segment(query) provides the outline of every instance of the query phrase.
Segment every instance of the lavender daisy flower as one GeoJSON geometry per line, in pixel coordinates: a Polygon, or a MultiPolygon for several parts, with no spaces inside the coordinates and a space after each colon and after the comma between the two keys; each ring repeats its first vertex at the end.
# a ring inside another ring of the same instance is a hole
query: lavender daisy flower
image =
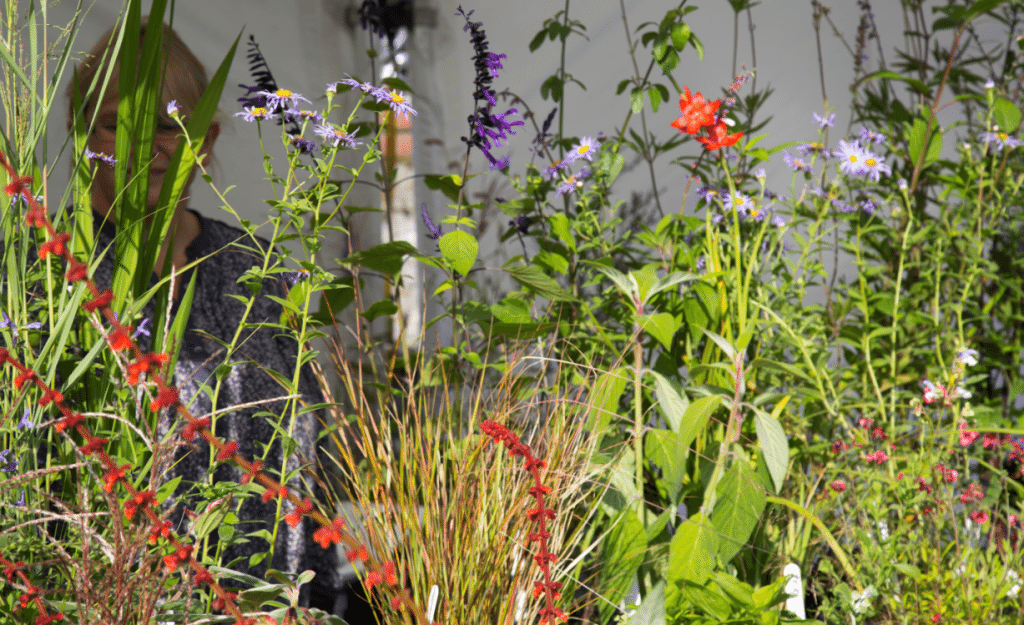
{"type": "Polygon", "coordinates": [[[26,408],[21,419],[17,425],[17,429],[31,429],[35,427],[35,425],[30,419],[30,409],[26,408]]]}
{"type": "Polygon", "coordinates": [[[414,116],[419,114],[405,102],[405,98],[400,92],[393,90],[389,91],[381,89],[374,93],[379,102],[387,102],[392,111],[397,115],[401,114],[408,118],[409,112],[414,116]]]}
{"type": "Polygon", "coordinates": [[[316,148],[316,144],[311,141],[304,138],[300,135],[291,135],[289,141],[291,145],[297,148],[300,152],[305,154],[310,153],[316,148]]]}
{"type": "Polygon", "coordinates": [[[706,204],[712,204],[714,199],[720,199],[721,193],[718,188],[708,186],[696,189],[696,194],[703,199],[706,204]]]}
{"type": "Polygon", "coordinates": [[[819,154],[825,158],[829,158],[834,155],[820,142],[808,142],[800,145],[796,148],[798,152],[806,156],[813,154],[819,154]]]}
{"type": "Polygon", "coordinates": [[[589,167],[583,167],[578,173],[565,179],[556,191],[559,194],[566,194],[578,189],[582,189],[583,185],[583,180],[590,176],[592,172],[589,167]]]}
{"type": "Polygon", "coordinates": [[[863,162],[867,157],[857,141],[848,142],[844,140],[840,140],[836,151],[836,155],[841,161],[840,166],[840,170],[847,175],[862,175],[868,172],[863,162]]]}
{"type": "Polygon", "coordinates": [[[595,138],[585,136],[581,138],[580,143],[574,146],[566,156],[565,160],[570,163],[580,159],[585,159],[589,162],[592,162],[593,157],[597,150],[598,145],[595,138]]]}
{"type": "Polygon", "coordinates": [[[497,72],[498,69],[503,69],[500,59],[507,58],[504,53],[500,54],[496,54],[492,52],[487,53],[486,63],[488,68],[492,73],[492,77],[496,78],[499,76],[497,72]]]}
{"type": "Polygon", "coordinates": [[[811,172],[811,168],[809,164],[799,157],[791,154],[786,150],[783,151],[784,157],[784,163],[795,171],[811,172]]]}
{"type": "Polygon", "coordinates": [[[740,215],[747,213],[752,207],[750,197],[737,191],[736,192],[727,194],[723,201],[723,205],[726,211],[735,208],[740,215]]]}
{"type": "Polygon", "coordinates": [[[282,111],[282,118],[288,122],[304,120],[309,120],[316,124],[323,123],[323,116],[318,111],[303,110],[295,108],[282,111]]]}
{"type": "Polygon", "coordinates": [[[874,203],[871,198],[867,198],[861,202],[860,201],[859,207],[861,211],[868,215],[872,215],[876,212],[876,207],[874,203]]]}
{"type": "Polygon", "coordinates": [[[875,182],[879,181],[882,174],[888,175],[891,174],[891,168],[887,165],[876,155],[870,152],[863,152],[864,158],[862,164],[865,175],[871,180],[875,182]]]}
{"type": "Polygon", "coordinates": [[[780,228],[785,226],[787,222],[779,213],[773,211],[770,223],[771,225],[777,228],[780,228]]]}
{"type": "Polygon", "coordinates": [[[89,148],[85,148],[84,154],[87,160],[91,162],[99,161],[109,166],[113,167],[116,161],[112,156],[102,152],[92,152],[89,148]]]}
{"type": "Polygon", "coordinates": [[[559,176],[559,171],[563,169],[568,169],[569,165],[560,159],[559,161],[554,162],[542,172],[542,176],[548,180],[552,180],[559,176]]]}
{"type": "Polygon", "coordinates": [[[431,219],[425,201],[421,206],[421,210],[422,218],[426,227],[427,231],[426,235],[429,239],[436,240],[442,236],[442,232],[441,228],[435,225],[431,219]]]}
{"type": "Polygon", "coordinates": [[[355,148],[360,142],[355,140],[353,136],[344,130],[335,127],[329,123],[323,123],[318,125],[314,129],[314,133],[321,137],[325,144],[329,144],[335,147],[340,147],[355,148]]]}
{"type": "Polygon", "coordinates": [[[240,112],[234,114],[234,116],[241,116],[245,121],[250,122],[265,119],[275,119],[277,116],[269,111],[268,108],[253,106],[254,107],[249,107],[240,112]]]}
{"type": "Polygon", "coordinates": [[[824,117],[815,112],[813,115],[814,121],[818,122],[821,129],[825,128],[826,126],[833,127],[836,116],[835,112],[824,117]]]}
{"type": "Polygon", "coordinates": [[[832,201],[833,206],[835,207],[838,213],[843,214],[848,214],[853,213],[857,211],[857,207],[848,203],[841,199],[837,198],[833,198],[832,201]]]}
{"type": "Polygon", "coordinates": [[[885,142],[888,138],[882,133],[873,131],[866,127],[862,126],[858,134],[858,138],[866,146],[873,144],[880,144],[885,142]]]}
{"type": "Polygon", "coordinates": [[[293,272],[287,272],[282,275],[287,284],[292,287],[296,286],[298,283],[309,279],[311,273],[307,270],[300,270],[293,272]]]}
{"type": "Polygon", "coordinates": [[[179,106],[177,100],[172,100],[167,104],[166,111],[167,115],[173,118],[179,116],[179,106]]]}
{"type": "Polygon", "coordinates": [[[261,90],[256,94],[265,98],[266,108],[273,110],[289,107],[298,107],[300,100],[310,104],[310,101],[301,95],[286,89],[278,89],[274,91],[261,90]]]}
{"type": "Polygon", "coordinates": [[[1021,145],[1021,142],[1011,137],[1006,132],[988,132],[980,134],[980,138],[987,143],[994,143],[997,152],[1002,150],[1004,147],[1012,149],[1021,145]]]}

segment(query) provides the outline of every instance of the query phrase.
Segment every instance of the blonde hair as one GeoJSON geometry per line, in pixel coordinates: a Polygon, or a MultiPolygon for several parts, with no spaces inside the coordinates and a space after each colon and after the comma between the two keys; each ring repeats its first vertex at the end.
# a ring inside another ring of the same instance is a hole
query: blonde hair
{"type": "MultiPolygon", "coordinates": [[[[158,109],[161,122],[174,124],[166,113],[166,103],[176,99],[182,116],[187,116],[195,110],[209,83],[205,68],[175,31],[165,24],[161,24],[163,31],[162,53],[159,58],[160,63],[167,61],[158,109]]],[[[105,99],[116,97],[119,91],[120,66],[118,58],[111,58],[115,40],[117,25],[100,38],[84,60],[77,65],[77,84],[79,92],[84,97],[95,77],[103,75],[112,62],[113,69],[105,94],[105,99]]],[[[102,77],[84,105],[84,114],[89,115],[99,108],[98,96],[102,82],[102,77]]],[[[73,98],[76,82],[72,81],[66,91],[70,123],[75,117],[73,98]]],[[[148,26],[148,17],[142,19],[140,34],[140,46],[148,26]]]]}

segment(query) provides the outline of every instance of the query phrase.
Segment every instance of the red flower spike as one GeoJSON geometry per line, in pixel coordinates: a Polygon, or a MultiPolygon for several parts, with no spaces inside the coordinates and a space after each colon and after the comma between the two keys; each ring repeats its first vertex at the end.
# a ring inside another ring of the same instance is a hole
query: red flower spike
{"type": "Polygon", "coordinates": [[[0,348],[0,366],[3,366],[8,360],[9,353],[7,349],[0,348]]]}
{"type": "Polygon", "coordinates": [[[324,549],[328,549],[332,543],[332,533],[329,529],[321,527],[316,530],[313,535],[313,539],[324,549]]]}
{"type": "Polygon", "coordinates": [[[116,329],[107,336],[108,343],[113,351],[120,351],[126,349],[131,346],[132,342],[128,332],[131,328],[131,326],[127,326],[123,328],[116,329]]]}
{"type": "Polygon", "coordinates": [[[126,464],[114,469],[110,469],[104,476],[105,485],[104,486],[104,490],[108,493],[112,492],[118,480],[126,479],[126,470],[131,468],[131,464],[126,464]]]}
{"type": "Polygon", "coordinates": [[[80,451],[85,455],[90,455],[102,451],[104,446],[109,441],[106,438],[92,437],[87,444],[80,447],[80,451]]]}
{"type": "Polygon", "coordinates": [[[268,503],[274,499],[276,493],[276,489],[272,488],[267,488],[262,494],[261,498],[264,503],[268,503]]]}
{"type": "Polygon", "coordinates": [[[17,572],[25,567],[25,561],[19,561],[17,562],[13,562],[5,566],[4,574],[9,582],[12,582],[15,574],[17,572]]]}
{"type": "Polygon", "coordinates": [[[25,218],[26,224],[30,227],[45,227],[48,220],[48,217],[44,209],[38,208],[34,208],[26,212],[25,218]]]}
{"type": "MultiPolygon", "coordinates": [[[[211,418],[202,418],[187,423],[182,434],[184,440],[190,442],[194,441],[201,430],[210,428],[212,424],[211,418]]],[[[248,482],[249,475],[243,477],[243,484],[248,482]]],[[[262,465],[261,461],[253,461],[254,464],[258,462],[262,465]]]]}
{"type": "Polygon", "coordinates": [[[22,608],[26,608],[30,602],[34,601],[41,593],[41,589],[38,587],[30,584],[27,591],[19,597],[19,603],[22,608]]]}
{"type": "Polygon", "coordinates": [[[193,585],[198,587],[203,584],[214,584],[214,579],[212,575],[208,570],[204,569],[195,575],[193,579],[193,585]]]}
{"type": "Polygon", "coordinates": [[[160,537],[169,538],[172,525],[170,521],[165,520],[151,529],[148,541],[151,544],[157,544],[160,537]]]}
{"type": "Polygon", "coordinates": [[[382,569],[385,581],[390,586],[396,586],[398,583],[398,579],[396,573],[394,562],[385,562],[382,569]]]}
{"type": "Polygon", "coordinates": [[[398,596],[393,597],[390,602],[392,609],[396,610],[400,610],[403,602],[403,597],[400,595],[396,595],[398,596]]]}
{"type": "Polygon", "coordinates": [[[154,491],[153,490],[142,491],[127,501],[125,503],[125,515],[130,521],[137,511],[143,509],[155,501],[156,497],[154,491]]]}
{"type": "Polygon", "coordinates": [[[33,370],[29,369],[22,372],[15,378],[14,383],[16,389],[21,389],[25,382],[31,381],[37,378],[36,374],[33,370]]]}
{"type": "Polygon", "coordinates": [[[111,290],[107,289],[96,298],[82,304],[82,308],[88,313],[92,313],[101,308],[109,307],[113,300],[113,295],[111,290]]]}
{"type": "Polygon", "coordinates": [[[42,615],[37,617],[35,621],[36,625],[48,625],[55,621],[64,621],[64,614],[59,612],[55,614],[47,616],[42,615]]]}
{"type": "MultiPolygon", "coordinates": [[[[240,480],[242,484],[246,484],[254,480],[261,470],[264,464],[261,460],[251,460],[250,466],[240,480]]],[[[269,502],[269,500],[273,498],[273,490],[268,489],[264,494],[264,502],[269,502]],[[271,492],[268,498],[266,492],[271,492]]],[[[210,427],[208,423],[206,427],[210,427]]]]}
{"type": "Polygon", "coordinates": [[[304,498],[301,503],[297,505],[295,509],[286,516],[286,521],[290,527],[295,527],[300,523],[303,516],[309,513],[313,510],[313,504],[310,499],[304,498]]]}
{"type": "Polygon", "coordinates": [[[365,546],[361,544],[355,549],[346,550],[346,557],[352,562],[361,561],[365,562],[369,560],[369,554],[365,546]]]}
{"type": "Polygon", "coordinates": [[[25,176],[21,177],[15,177],[9,184],[5,186],[5,192],[11,196],[17,196],[20,194],[31,195],[31,185],[33,178],[29,176],[25,176]]]}
{"type": "Polygon", "coordinates": [[[154,412],[158,411],[164,407],[176,407],[179,403],[179,393],[177,388],[169,387],[159,393],[156,399],[151,402],[150,407],[154,412]]]}
{"type": "Polygon", "coordinates": [[[70,234],[66,233],[59,233],[52,239],[43,243],[39,247],[39,254],[40,258],[46,258],[47,255],[52,253],[56,256],[63,256],[67,250],[67,244],[70,240],[70,234]]]}
{"type": "MultiPolygon", "coordinates": [[[[69,282],[73,283],[86,280],[88,269],[87,265],[76,260],[72,260],[69,264],[65,277],[69,282]]],[[[84,307],[89,303],[88,302],[82,306],[84,307]]]]}
{"type": "Polygon", "coordinates": [[[537,542],[543,539],[545,540],[551,537],[551,533],[546,531],[544,532],[537,532],[529,533],[527,539],[528,543],[537,542]]]}
{"type": "Polygon", "coordinates": [[[64,399],[62,394],[54,389],[48,388],[44,393],[43,397],[38,400],[38,404],[41,406],[45,406],[51,402],[62,403],[64,399]]]}
{"type": "MultiPolygon", "coordinates": [[[[213,610],[223,611],[226,606],[226,601],[222,598],[218,597],[213,600],[212,604],[213,610]]],[[[227,599],[233,603],[237,598],[237,593],[231,592],[227,592],[227,599]]]]}
{"type": "Polygon", "coordinates": [[[527,471],[531,471],[535,469],[539,470],[543,470],[547,467],[547,463],[545,461],[538,459],[532,458],[528,459],[524,467],[527,471]]]}
{"type": "Polygon", "coordinates": [[[58,432],[62,432],[66,430],[72,430],[78,425],[84,422],[85,418],[79,413],[73,413],[70,415],[65,417],[58,421],[55,427],[58,432]]]}
{"type": "Polygon", "coordinates": [[[548,564],[554,564],[557,559],[555,555],[548,552],[537,554],[534,558],[538,565],[543,568],[548,564]]]}
{"type": "Polygon", "coordinates": [[[383,576],[380,571],[372,571],[367,574],[364,584],[367,590],[371,589],[376,585],[380,584],[383,580],[383,576]]]}
{"type": "Polygon", "coordinates": [[[556,517],[554,509],[535,508],[527,511],[528,518],[532,521],[536,521],[540,517],[544,517],[552,520],[556,517]]]}
{"type": "Polygon", "coordinates": [[[536,496],[541,496],[545,495],[550,494],[552,490],[551,487],[542,484],[538,484],[528,489],[529,494],[536,496]]]}
{"type": "Polygon", "coordinates": [[[740,137],[744,134],[740,132],[728,136],[728,128],[724,122],[719,122],[709,129],[709,137],[697,137],[697,141],[701,142],[704,146],[706,150],[717,150],[723,147],[733,146],[740,137]]]}
{"type": "Polygon", "coordinates": [[[557,622],[567,622],[567,617],[561,609],[556,608],[544,607],[539,610],[537,615],[541,617],[539,623],[542,625],[548,623],[553,624],[557,622]]]}
{"type": "Polygon", "coordinates": [[[216,456],[216,461],[223,461],[231,458],[235,453],[239,447],[239,443],[235,441],[229,441],[221,447],[216,456]]]}

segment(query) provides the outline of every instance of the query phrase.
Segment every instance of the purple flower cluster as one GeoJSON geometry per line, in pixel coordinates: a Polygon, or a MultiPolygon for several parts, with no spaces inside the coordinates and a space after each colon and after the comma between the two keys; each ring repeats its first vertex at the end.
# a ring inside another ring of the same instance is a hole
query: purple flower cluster
{"type": "Polygon", "coordinates": [[[328,93],[336,93],[337,89],[337,85],[342,84],[360,90],[376,99],[378,103],[386,102],[391,110],[397,115],[401,114],[407,118],[410,113],[415,116],[419,114],[405,101],[405,97],[401,92],[380,87],[377,87],[371,84],[358,81],[350,77],[332,83],[327,86],[328,93]]]}
{"type": "Polygon", "coordinates": [[[839,140],[838,149],[833,153],[841,161],[839,166],[841,171],[850,176],[863,175],[877,183],[882,174],[891,174],[891,168],[884,163],[879,156],[863,148],[857,140],[851,141],[839,140]]]}
{"type": "Polygon", "coordinates": [[[994,144],[997,152],[1001,151],[1004,147],[1010,149],[1017,147],[1021,145],[1021,141],[1018,140],[1011,137],[1005,132],[998,131],[996,132],[986,132],[981,134],[980,137],[984,142],[994,144]]]}

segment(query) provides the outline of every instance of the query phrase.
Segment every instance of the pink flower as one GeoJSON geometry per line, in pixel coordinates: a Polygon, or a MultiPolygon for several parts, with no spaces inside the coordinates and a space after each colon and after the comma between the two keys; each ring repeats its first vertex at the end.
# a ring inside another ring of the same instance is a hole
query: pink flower
{"type": "Polygon", "coordinates": [[[961,446],[966,447],[970,446],[979,435],[979,433],[970,431],[966,429],[967,425],[966,422],[961,422],[959,426],[960,434],[960,442],[961,446]]]}
{"type": "Polygon", "coordinates": [[[927,492],[925,493],[930,493],[932,489],[930,485],[926,483],[925,479],[922,477],[918,477],[916,481],[918,485],[918,490],[927,492]]]}
{"type": "Polygon", "coordinates": [[[982,511],[975,511],[971,512],[969,516],[971,520],[980,525],[987,523],[989,519],[989,513],[982,511]]]}
{"type": "Polygon", "coordinates": [[[1018,515],[1014,514],[1010,514],[1008,517],[1008,524],[1011,526],[1016,526],[1020,524],[1020,523],[1018,515]]]}
{"type": "Polygon", "coordinates": [[[983,440],[983,447],[986,449],[993,449],[999,446],[1000,442],[998,434],[992,433],[985,433],[983,440]]]}
{"type": "Polygon", "coordinates": [[[941,620],[941,615],[937,613],[933,614],[933,615],[931,620],[933,624],[938,624],[941,620]]]}
{"type": "Polygon", "coordinates": [[[876,462],[877,464],[881,464],[887,461],[889,457],[887,453],[883,450],[879,450],[871,454],[867,454],[865,457],[868,462],[876,462]]]}
{"type": "Polygon", "coordinates": [[[982,500],[984,496],[984,491],[975,487],[974,483],[969,484],[967,489],[960,497],[962,503],[967,504],[974,500],[982,500]]]}
{"type": "Polygon", "coordinates": [[[873,419],[866,417],[861,417],[858,422],[859,426],[863,429],[870,429],[874,423],[873,419]]]}
{"type": "Polygon", "coordinates": [[[923,385],[925,389],[923,396],[924,403],[929,404],[941,399],[945,396],[945,388],[941,385],[936,385],[928,380],[924,380],[923,385]]]}
{"type": "Polygon", "coordinates": [[[945,480],[950,483],[957,481],[958,477],[958,471],[951,469],[943,469],[944,477],[945,480]]]}
{"type": "Polygon", "coordinates": [[[836,493],[843,492],[847,486],[845,482],[841,480],[836,480],[831,482],[830,486],[836,493]]]}

